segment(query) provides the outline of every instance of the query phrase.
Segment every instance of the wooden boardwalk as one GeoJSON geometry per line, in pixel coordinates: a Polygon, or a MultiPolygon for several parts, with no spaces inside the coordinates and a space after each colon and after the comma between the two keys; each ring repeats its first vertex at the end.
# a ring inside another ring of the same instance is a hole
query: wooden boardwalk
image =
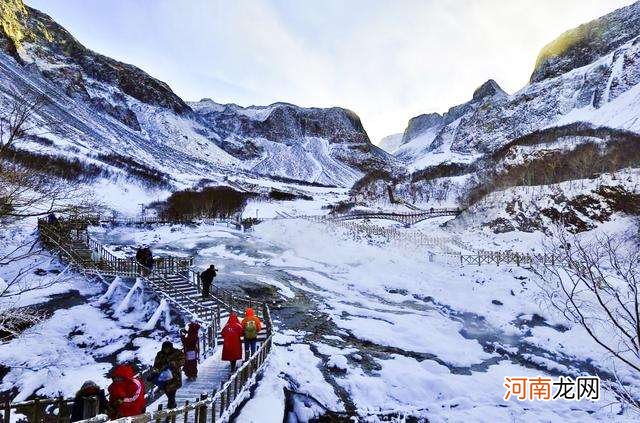
{"type": "MultiPolygon", "coordinates": [[[[231,375],[230,366],[229,362],[225,362],[221,361],[221,353],[219,347],[214,354],[201,362],[198,367],[198,378],[193,381],[188,381],[183,373],[183,385],[177,392],[175,401],[179,404],[183,404],[187,402],[193,403],[199,401],[202,395],[210,396],[212,392],[213,388],[219,388],[222,384],[228,380],[231,375]]],[[[163,409],[166,409],[167,397],[163,395],[150,405],[150,409],[155,410],[161,405],[163,409]]]]}
{"type": "MultiPolygon", "coordinates": [[[[205,299],[201,296],[199,274],[191,268],[192,259],[176,258],[167,258],[157,261],[151,270],[143,268],[132,259],[117,258],[99,243],[88,235],[87,228],[91,221],[82,219],[66,220],[50,223],[43,219],[37,223],[42,244],[56,253],[83,274],[99,276],[104,280],[108,276],[134,277],[141,281],[161,299],[165,299],[187,320],[198,321],[202,326],[200,351],[203,361],[201,365],[198,380],[185,382],[177,395],[178,408],[166,410],[166,399],[156,388],[147,394],[147,413],[136,417],[135,421],[141,423],[165,420],[175,422],[176,418],[203,423],[209,418],[213,421],[225,421],[239,403],[236,399],[255,381],[255,375],[261,368],[270,353],[272,344],[272,325],[268,305],[245,297],[240,297],[213,286],[209,297],[205,299]],[[242,318],[246,307],[252,307],[264,324],[258,335],[259,349],[243,362],[238,361],[238,369],[232,373],[228,363],[219,361],[222,342],[220,335],[221,327],[225,324],[231,312],[235,312],[242,318]]],[[[39,399],[17,404],[6,401],[2,409],[5,421],[12,410],[30,410],[31,422],[47,422],[47,413],[55,413],[57,422],[68,422],[71,398],[39,399]]],[[[145,378],[148,370],[143,371],[141,377],[145,378]]]]}

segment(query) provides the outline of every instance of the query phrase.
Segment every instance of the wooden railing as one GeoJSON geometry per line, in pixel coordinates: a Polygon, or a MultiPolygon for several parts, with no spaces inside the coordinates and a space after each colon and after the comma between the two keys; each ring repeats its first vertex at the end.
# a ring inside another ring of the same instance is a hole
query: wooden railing
{"type": "Polygon", "coordinates": [[[241,223],[238,219],[226,218],[222,217],[214,218],[203,215],[184,216],[180,218],[174,218],[170,219],[165,217],[155,216],[120,217],[108,216],[100,214],[83,214],[71,218],[76,221],[83,221],[89,224],[95,225],[103,223],[117,225],[140,225],[163,224],[182,224],[198,222],[205,222],[224,223],[228,226],[232,226],[237,228],[241,227],[241,223]]]}
{"type": "MultiPolygon", "coordinates": [[[[217,345],[217,335],[221,328],[221,309],[232,311],[239,307],[253,307],[264,322],[267,336],[256,352],[249,357],[220,387],[212,387],[211,395],[204,395],[175,409],[163,410],[161,405],[157,410],[133,417],[136,422],[159,422],[163,420],[175,422],[177,418],[202,423],[224,421],[230,416],[240,403],[240,398],[255,381],[255,377],[267,358],[272,347],[272,323],[268,304],[258,302],[248,297],[239,297],[213,286],[211,292],[211,297],[215,302],[215,307],[206,307],[182,293],[167,280],[163,270],[179,268],[179,274],[196,285],[200,285],[199,273],[194,271],[190,266],[172,265],[151,270],[148,276],[132,275],[140,278],[160,296],[165,298],[182,312],[203,323],[204,333],[200,338],[203,343],[201,351],[212,352],[217,345]]],[[[38,226],[43,244],[64,257],[72,266],[88,276],[93,275],[101,276],[102,270],[97,267],[87,267],[84,259],[73,249],[74,241],[80,239],[104,257],[105,266],[116,275],[119,268],[127,277],[130,267],[118,266],[118,261],[110,258],[110,252],[102,245],[87,235],[84,221],[79,223],[70,221],[52,224],[40,219],[38,226]]],[[[70,408],[74,399],[61,397],[54,399],[39,399],[18,403],[11,403],[9,399],[5,400],[2,407],[2,415],[3,423],[10,423],[12,410],[19,414],[25,414],[31,423],[49,422],[66,423],[70,420],[70,408]]],[[[162,395],[157,389],[151,389],[147,394],[148,404],[162,395]]],[[[99,416],[88,421],[103,422],[109,420],[104,416],[99,416]]],[[[139,375],[146,380],[147,373],[152,369],[147,369],[139,375]]],[[[131,417],[121,421],[131,421],[131,417]]]]}
{"type": "Polygon", "coordinates": [[[486,265],[514,265],[520,267],[530,267],[536,264],[545,264],[554,266],[556,265],[560,266],[566,263],[566,257],[559,255],[547,254],[545,253],[535,254],[516,252],[510,250],[502,251],[485,251],[481,250],[473,254],[457,254],[461,266],[466,265],[475,265],[479,266],[486,265]]]}
{"type": "Polygon", "coordinates": [[[430,208],[432,209],[419,212],[409,213],[379,212],[369,212],[365,211],[359,212],[353,212],[345,214],[327,216],[326,219],[337,220],[347,220],[370,219],[380,219],[393,220],[407,225],[411,225],[430,218],[446,216],[457,216],[461,211],[460,209],[446,208],[430,208]]]}

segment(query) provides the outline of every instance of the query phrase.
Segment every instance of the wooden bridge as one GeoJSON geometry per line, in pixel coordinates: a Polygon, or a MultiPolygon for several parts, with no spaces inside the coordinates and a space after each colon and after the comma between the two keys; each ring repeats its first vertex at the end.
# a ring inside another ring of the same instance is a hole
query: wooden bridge
{"type": "MultiPolygon", "coordinates": [[[[201,423],[226,421],[246,395],[248,388],[256,382],[256,376],[271,351],[272,343],[272,324],[268,304],[255,301],[248,297],[238,297],[213,285],[210,298],[204,300],[200,293],[200,274],[192,269],[193,259],[170,257],[156,260],[153,269],[144,269],[132,258],[117,258],[88,234],[87,228],[93,219],[72,219],[49,223],[43,219],[38,222],[39,235],[43,244],[78,271],[88,277],[97,277],[105,282],[110,277],[135,277],[154,292],[160,300],[165,300],[189,321],[198,321],[201,325],[201,354],[204,359],[200,366],[198,379],[193,382],[185,382],[177,395],[179,406],[173,409],[164,409],[165,402],[162,393],[150,388],[147,395],[147,412],[132,419],[139,423],[167,421],[175,422],[177,417],[186,423],[191,421],[201,423]],[[246,307],[253,307],[265,325],[258,335],[259,348],[253,355],[246,357],[233,374],[220,362],[221,328],[232,310],[242,316],[246,307]]],[[[65,423],[70,421],[70,410],[74,399],[61,397],[16,403],[5,401],[2,410],[2,423],[10,423],[12,414],[25,414],[30,422],[48,422],[65,423]]],[[[92,422],[108,421],[106,417],[95,417],[92,422]]],[[[150,369],[144,369],[140,375],[144,380],[150,369]]]]}
{"type": "Polygon", "coordinates": [[[331,216],[327,216],[327,220],[351,220],[374,219],[383,219],[396,221],[405,225],[406,226],[411,226],[419,222],[432,218],[446,216],[457,216],[461,211],[460,209],[446,208],[433,208],[423,211],[411,213],[372,212],[355,212],[346,214],[331,216]]]}

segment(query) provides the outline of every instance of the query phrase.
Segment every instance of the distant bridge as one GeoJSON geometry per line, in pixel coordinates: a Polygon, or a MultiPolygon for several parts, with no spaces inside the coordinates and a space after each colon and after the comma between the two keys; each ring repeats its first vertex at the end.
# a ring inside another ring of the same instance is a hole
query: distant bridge
{"type": "Polygon", "coordinates": [[[326,217],[327,220],[336,220],[341,221],[367,219],[383,219],[396,221],[405,225],[406,226],[410,226],[427,219],[445,216],[456,216],[460,214],[462,210],[455,208],[431,208],[431,209],[418,212],[410,213],[373,212],[356,212],[340,215],[326,217]]]}

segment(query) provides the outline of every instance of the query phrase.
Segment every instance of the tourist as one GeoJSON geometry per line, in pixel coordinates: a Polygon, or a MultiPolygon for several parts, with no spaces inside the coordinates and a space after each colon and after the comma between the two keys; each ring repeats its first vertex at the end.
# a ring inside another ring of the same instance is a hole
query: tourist
{"type": "Polygon", "coordinates": [[[136,261],[140,267],[142,275],[148,275],[152,270],[154,262],[153,255],[151,250],[148,246],[144,245],[141,247],[139,247],[136,253],[136,261]]]}
{"type": "Polygon", "coordinates": [[[125,417],[137,416],[144,413],[146,405],[144,384],[135,374],[133,368],[129,365],[123,364],[116,367],[112,374],[113,383],[108,388],[109,393],[108,412],[110,418],[115,419],[125,417]]]}
{"type": "Polygon", "coordinates": [[[192,380],[197,378],[198,370],[198,364],[200,352],[199,339],[199,333],[200,325],[194,321],[188,324],[187,329],[181,331],[181,339],[183,346],[183,351],[185,355],[185,359],[184,372],[188,379],[192,380]]]}
{"type": "Polygon", "coordinates": [[[200,274],[200,278],[202,283],[202,295],[204,299],[208,298],[210,294],[210,289],[212,285],[214,279],[217,274],[217,270],[212,263],[207,269],[200,274]]]}
{"type": "Polygon", "coordinates": [[[185,356],[182,351],[176,349],[170,341],[165,341],[162,345],[161,349],[157,354],[154,361],[153,370],[158,376],[156,383],[159,387],[167,396],[167,408],[177,408],[175,396],[177,391],[182,385],[182,377],[181,373],[185,360],[185,356]]]}
{"type": "Polygon", "coordinates": [[[57,224],[59,221],[55,213],[51,212],[52,213],[49,213],[47,220],[49,224],[57,224]]]}
{"type": "Polygon", "coordinates": [[[244,336],[245,346],[245,357],[249,357],[249,351],[252,356],[255,352],[257,347],[257,336],[260,331],[262,327],[261,321],[255,314],[253,308],[250,307],[245,310],[245,317],[242,321],[243,332],[244,336]]]}
{"type": "Polygon", "coordinates": [[[92,418],[99,414],[105,414],[106,412],[108,403],[103,389],[101,389],[94,381],[85,381],[75,396],[73,402],[71,414],[71,422],[75,422],[92,418]]]}
{"type": "Polygon", "coordinates": [[[231,371],[234,372],[236,368],[236,361],[242,359],[242,342],[241,338],[243,333],[243,328],[235,312],[232,312],[228,320],[221,333],[223,340],[222,361],[230,361],[231,367],[231,371]]]}

